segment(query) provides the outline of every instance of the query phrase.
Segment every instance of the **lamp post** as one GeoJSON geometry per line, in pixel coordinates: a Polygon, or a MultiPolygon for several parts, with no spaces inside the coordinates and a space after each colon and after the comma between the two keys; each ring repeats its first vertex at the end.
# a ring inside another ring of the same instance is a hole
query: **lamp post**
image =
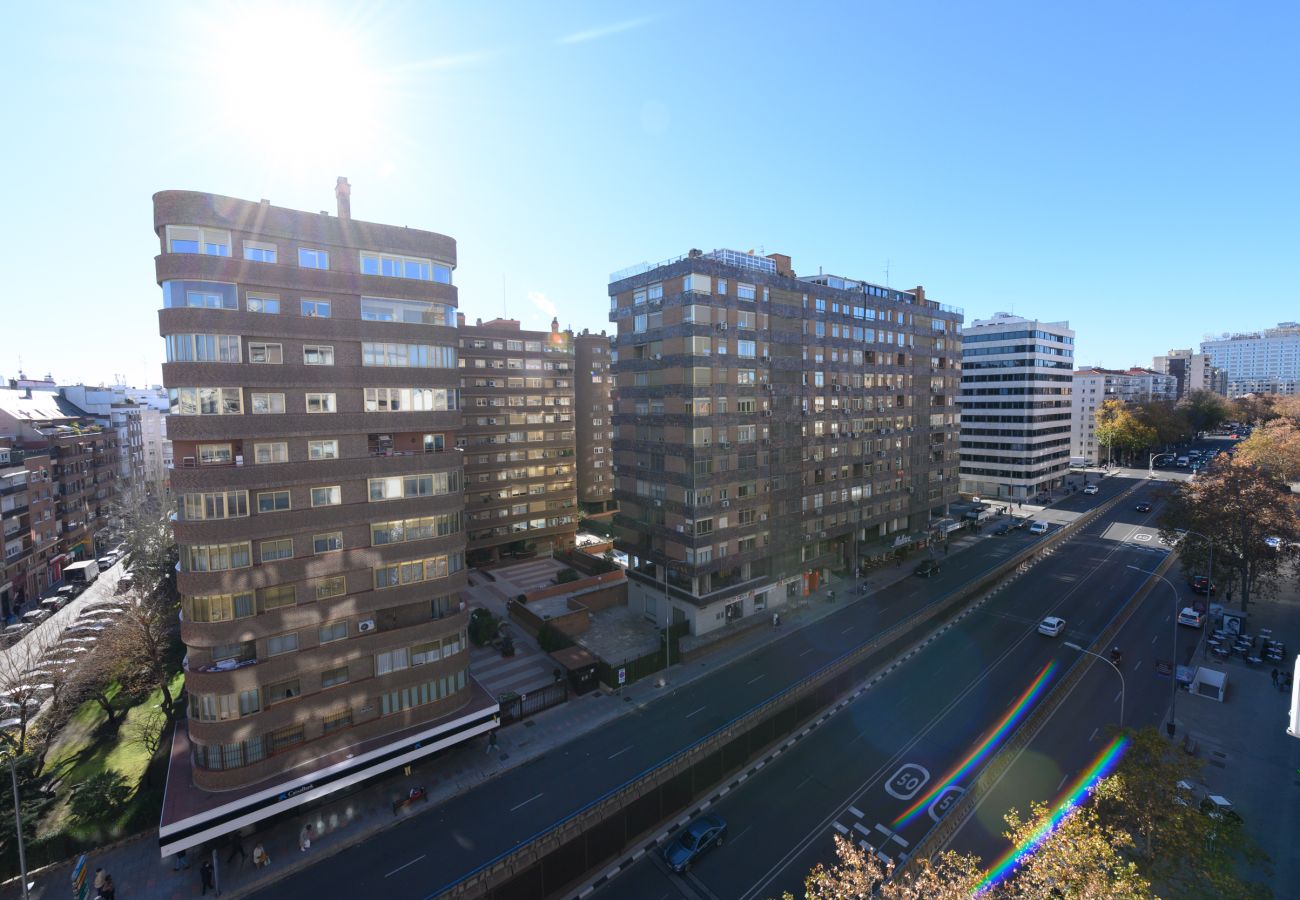
{"type": "Polygon", "coordinates": [[[1172,642],[1173,650],[1171,680],[1171,698],[1170,717],[1166,726],[1167,734],[1172,738],[1176,732],[1175,716],[1178,681],[1177,672],[1177,650],[1179,602],[1178,592],[1175,586],[1164,576],[1136,566],[1130,565],[1126,567],[1159,579],[1169,587],[1174,598],[1172,642]]]}
{"type": "Polygon", "coordinates": [[[1151,479],[1155,479],[1154,468],[1154,463],[1156,459],[1164,457],[1173,457],[1176,455],[1172,453],[1152,453],[1149,458],[1149,473],[1148,477],[1151,479]]]}
{"type": "MultiPolygon", "coordinates": [[[[29,899],[29,881],[25,858],[25,846],[22,831],[22,824],[20,804],[20,796],[16,774],[15,759],[16,748],[11,748],[11,752],[7,755],[7,760],[11,774],[17,844],[20,867],[20,874],[22,886],[22,896],[25,900],[29,899]]],[[[0,729],[6,729],[19,725],[21,720],[15,719],[0,721],[0,729]]]]}
{"type": "Polygon", "coordinates": [[[1126,687],[1123,673],[1113,661],[1099,654],[1089,650],[1081,646],[1071,642],[1064,642],[1064,646],[1101,660],[1111,666],[1119,677],[1121,686],[1120,699],[1119,729],[1123,729],[1124,709],[1124,700],[1126,687]]]}

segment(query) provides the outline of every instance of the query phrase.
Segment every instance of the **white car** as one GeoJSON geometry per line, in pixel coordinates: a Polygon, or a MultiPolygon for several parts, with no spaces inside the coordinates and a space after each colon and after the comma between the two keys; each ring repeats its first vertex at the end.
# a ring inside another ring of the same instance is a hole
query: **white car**
{"type": "Polygon", "coordinates": [[[1083,493],[1087,495],[1093,495],[1098,493],[1099,489],[1096,484],[1087,484],[1083,489],[1083,493]]]}
{"type": "Polygon", "coordinates": [[[1044,618],[1038,627],[1038,633],[1048,636],[1056,637],[1063,633],[1066,623],[1064,619],[1052,616],[1044,618]]]}
{"type": "Polygon", "coordinates": [[[1039,520],[1032,523],[1029,528],[1029,532],[1032,534],[1046,534],[1049,529],[1049,523],[1039,520]]]}
{"type": "Polygon", "coordinates": [[[1272,549],[1279,549],[1282,545],[1282,538],[1275,536],[1269,536],[1264,538],[1265,544],[1272,549]]]}
{"type": "Polygon", "coordinates": [[[1181,610],[1177,618],[1178,624],[1200,629],[1203,626],[1205,617],[1204,614],[1190,607],[1186,607],[1181,610]]]}

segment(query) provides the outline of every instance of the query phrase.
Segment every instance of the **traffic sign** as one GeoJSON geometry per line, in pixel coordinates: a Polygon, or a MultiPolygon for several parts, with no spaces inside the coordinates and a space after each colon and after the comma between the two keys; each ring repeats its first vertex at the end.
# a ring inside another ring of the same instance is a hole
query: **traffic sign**
{"type": "Polygon", "coordinates": [[[626,683],[626,667],[620,667],[618,671],[618,684],[621,686],[626,683]]]}

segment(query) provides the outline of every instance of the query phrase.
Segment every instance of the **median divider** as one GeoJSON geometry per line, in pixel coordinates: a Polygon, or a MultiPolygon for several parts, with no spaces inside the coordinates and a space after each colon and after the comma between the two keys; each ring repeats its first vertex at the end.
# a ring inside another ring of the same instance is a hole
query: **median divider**
{"type": "MultiPolygon", "coordinates": [[[[937,823],[917,842],[905,864],[898,869],[900,873],[909,871],[916,875],[918,861],[930,858],[944,849],[988,793],[992,791],[1022,750],[1028,746],[1078,683],[1097,661],[1095,657],[1080,653],[1063,678],[1052,688],[977,775],[973,784],[937,823]]],[[[1176,561],[1177,554],[1171,552],[1116,613],[1088,649],[1099,654],[1113,642],[1119,631],[1176,561]]]]}
{"type": "Polygon", "coordinates": [[[1008,576],[1015,576],[1132,494],[1140,483],[950,593],[928,604],[906,619],[852,649],[674,753],[431,894],[430,898],[526,898],[552,896],[602,866],[615,861],[633,844],[682,811],[724,779],[745,769],[775,744],[789,738],[868,678],[872,669],[893,663],[894,655],[881,659],[889,651],[902,651],[924,638],[919,629],[933,629],[984,598],[1008,576]]]}

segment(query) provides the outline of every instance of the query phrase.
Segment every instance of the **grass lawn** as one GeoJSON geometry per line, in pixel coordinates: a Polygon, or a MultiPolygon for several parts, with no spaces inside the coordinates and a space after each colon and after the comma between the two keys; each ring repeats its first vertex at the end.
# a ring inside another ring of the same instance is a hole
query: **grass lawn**
{"type": "MultiPolygon", "coordinates": [[[[75,835],[93,838],[117,836],[128,823],[141,817],[156,818],[162,797],[161,779],[155,778],[152,786],[141,786],[150,759],[146,749],[128,740],[130,725],[162,703],[162,691],[158,689],[127,711],[117,732],[111,735],[100,735],[108,716],[91,700],[78,708],[53,744],[47,757],[46,772],[61,783],[60,797],[41,824],[40,831],[47,833],[65,829],[75,835]],[[73,819],[68,801],[71,788],[92,776],[107,770],[113,770],[122,776],[133,793],[117,815],[103,821],[82,824],[73,819]]],[[[176,697],[183,684],[183,674],[177,673],[171,685],[172,696],[176,697]]],[[[110,690],[115,694],[118,688],[115,684],[110,690]]]]}

